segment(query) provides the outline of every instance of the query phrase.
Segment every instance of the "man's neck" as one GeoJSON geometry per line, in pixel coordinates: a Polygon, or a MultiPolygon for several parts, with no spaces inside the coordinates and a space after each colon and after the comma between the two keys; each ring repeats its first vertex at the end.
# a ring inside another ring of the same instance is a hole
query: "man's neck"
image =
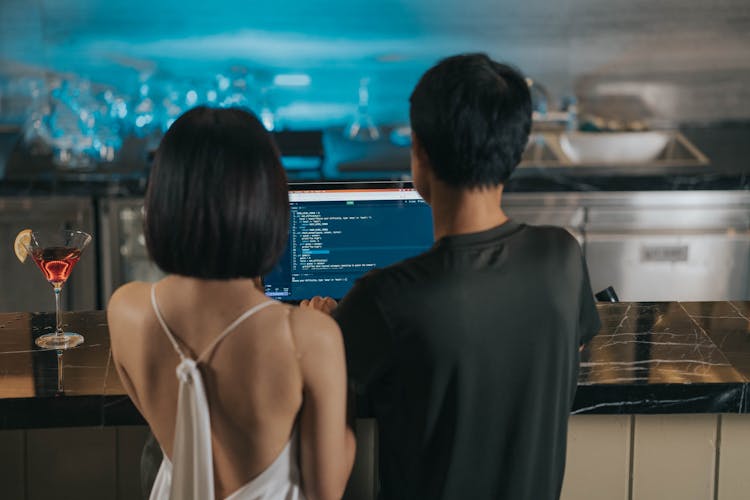
{"type": "Polygon", "coordinates": [[[431,189],[431,204],[433,216],[433,231],[435,241],[447,236],[474,233],[484,231],[498,226],[509,220],[501,208],[502,186],[469,190],[452,188],[440,182],[434,184],[431,189]]]}

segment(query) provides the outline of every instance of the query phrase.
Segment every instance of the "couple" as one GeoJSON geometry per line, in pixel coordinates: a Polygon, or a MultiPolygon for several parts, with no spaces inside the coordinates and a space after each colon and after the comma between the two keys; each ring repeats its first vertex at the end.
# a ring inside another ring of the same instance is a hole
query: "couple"
{"type": "Polygon", "coordinates": [[[578,242],[560,228],[527,226],[508,219],[500,207],[503,184],[519,162],[531,129],[530,95],[522,74],[479,53],[446,58],[424,74],[409,98],[413,136],[411,165],[414,185],[433,211],[435,245],[424,254],[363,276],[339,305],[318,297],[298,308],[267,299],[258,278],[271,270],[285,246],[289,213],[286,179],[273,141],[255,117],[240,110],[191,109],[167,131],[159,147],[146,198],[145,233],[150,256],[169,276],[156,284],[132,283],[121,287],[110,300],[108,315],[115,363],[125,388],[166,453],[152,492],[152,499],[340,499],[353,464],[355,440],[347,418],[347,369],[358,399],[379,424],[380,497],[387,499],[553,499],[559,496],[564,469],[567,422],[576,387],[580,346],[596,333],[600,325],[578,242]]]}

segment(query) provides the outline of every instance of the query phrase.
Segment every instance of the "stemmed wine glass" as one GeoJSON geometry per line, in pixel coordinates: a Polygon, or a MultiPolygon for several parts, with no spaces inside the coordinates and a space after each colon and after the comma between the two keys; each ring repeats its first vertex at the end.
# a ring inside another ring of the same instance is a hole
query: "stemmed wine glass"
{"type": "Polygon", "coordinates": [[[354,119],[345,130],[345,135],[349,140],[366,142],[371,141],[377,141],[380,137],[380,132],[369,112],[370,93],[369,91],[370,79],[366,77],[360,79],[358,91],[359,100],[357,110],[354,119]]]}
{"type": "Polygon", "coordinates": [[[21,261],[25,261],[26,255],[30,255],[46,278],[52,285],[55,293],[56,315],[56,332],[39,336],[34,343],[41,348],[62,350],[75,347],[83,343],[84,339],[82,335],[74,332],[64,332],[62,328],[62,317],[60,299],[62,287],[70,275],[71,271],[80,258],[83,250],[91,242],[92,238],[87,232],[72,230],[50,231],[38,231],[24,230],[16,237],[15,251],[21,261]]]}

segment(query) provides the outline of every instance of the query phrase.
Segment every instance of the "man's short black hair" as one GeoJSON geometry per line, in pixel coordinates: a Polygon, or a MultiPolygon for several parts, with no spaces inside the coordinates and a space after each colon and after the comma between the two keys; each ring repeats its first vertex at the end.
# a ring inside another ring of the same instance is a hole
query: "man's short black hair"
{"type": "Polygon", "coordinates": [[[529,89],[524,77],[518,70],[492,60],[485,54],[467,54],[453,56],[442,60],[422,76],[410,97],[410,117],[412,130],[424,149],[437,178],[450,185],[460,188],[470,188],[494,186],[505,182],[519,163],[527,143],[531,125],[531,101],[529,89]]]}
{"type": "Polygon", "coordinates": [[[178,118],[165,134],[157,150],[146,196],[144,229],[148,251],[155,262],[164,272],[203,279],[228,279],[257,277],[268,273],[276,263],[286,244],[289,219],[288,186],[278,151],[271,136],[253,114],[239,109],[217,109],[198,107],[188,111],[178,118]]]}

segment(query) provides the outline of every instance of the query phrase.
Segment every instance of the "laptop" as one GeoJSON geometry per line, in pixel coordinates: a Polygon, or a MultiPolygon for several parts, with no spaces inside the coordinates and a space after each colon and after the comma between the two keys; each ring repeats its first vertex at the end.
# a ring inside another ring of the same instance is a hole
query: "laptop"
{"type": "Polygon", "coordinates": [[[337,300],[342,299],[358,278],[372,269],[381,268],[426,251],[433,245],[432,215],[429,207],[410,184],[399,182],[373,183],[290,184],[290,223],[288,244],[277,265],[264,279],[265,294],[280,301],[295,303],[318,295],[331,297],[337,300]]]}

